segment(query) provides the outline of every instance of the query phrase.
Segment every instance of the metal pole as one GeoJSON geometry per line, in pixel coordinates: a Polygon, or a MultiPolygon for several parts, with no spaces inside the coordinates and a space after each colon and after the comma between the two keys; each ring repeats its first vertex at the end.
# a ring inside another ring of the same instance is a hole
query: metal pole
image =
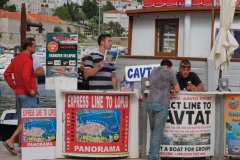
{"type": "Polygon", "coordinates": [[[20,30],[21,36],[20,34],[21,38],[21,47],[26,38],[26,12],[25,3],[22,3],[21,16],[21,25],[20,30]]]}
{"type": "Polygon", "coordinates": [[[98,33],[99,31],[98,35],[100,36],[100,31],[101,33],[100,28],[100,23],[101,19],[100,14],[100,5],[101,1],[99,1],[99,28],[98,33]]]}

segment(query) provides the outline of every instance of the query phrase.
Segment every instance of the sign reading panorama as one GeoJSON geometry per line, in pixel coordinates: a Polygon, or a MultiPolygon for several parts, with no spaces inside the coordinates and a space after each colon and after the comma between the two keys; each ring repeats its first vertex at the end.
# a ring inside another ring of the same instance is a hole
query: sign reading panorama
{"type": "Polygon", "coordinates": [[[160,66],[160,64],[149,64],[151,65],[147,65],[131,66],[126,66],[125,69],[126,80],[129,81],[141,81],[142,78],[146,78],[150,77],[150,74],[153,68],[160,66]]]}

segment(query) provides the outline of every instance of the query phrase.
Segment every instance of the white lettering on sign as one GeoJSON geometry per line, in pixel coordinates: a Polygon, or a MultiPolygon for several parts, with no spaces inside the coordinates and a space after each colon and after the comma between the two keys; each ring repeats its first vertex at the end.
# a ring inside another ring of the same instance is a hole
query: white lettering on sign
{"type": "Polygon", "coordinates": [[[115,100],[115,108],[128,108],[128,96],[117,96],[115,100]]]}
{"type": "Polygon", "coordinates": [[[102,153],[107,152],[105,153],[112,152],[120,152],[120,147],[118,146],[74,146],[74,151],[77,152],[87,152],[91,153],[100,152],[102,153]]]}
{"type": "Polygon", "coordinates": [[[103,108],[103,96],[93,96],[92,99],[92,108],[103,108]]]}
{"type": "Polygon", "coordinates": [[[75,95],[68,95],[68,107],[71,108],[88,108],[89,104],[89,96],[75,95]]]}

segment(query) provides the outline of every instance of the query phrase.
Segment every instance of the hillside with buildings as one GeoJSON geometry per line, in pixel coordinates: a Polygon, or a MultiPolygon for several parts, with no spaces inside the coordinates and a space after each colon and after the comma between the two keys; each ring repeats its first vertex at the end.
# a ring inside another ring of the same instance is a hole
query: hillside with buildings
{"type": "Polygon", "coordinates": [[[0,44],[7,47],[11,47],[18,44],[20,40],[20,32],[19,34],[21,6],[23,2],[25,3],[27,14],[27,19],[36,22],[41,22],[43,25],[44,31],[41,35],[34,29],[26,33],[28,34],[26,35],[35,37],[40,44],[45,44],[46,33],[51,32],[69,32],[78,33],[81,41],[83,42],[87,40],[89,36],[96,36],[100,33],[107,33],[112,34],[112,36],[120,37],[128,35],[128,26],[129,18],[125,12],[126,10],[137,9],[141,8],[141,2],[134,0],[112,0],[111,2],[108,0],[93,1],[87,0],[40,0],[36,1],[30,0],[5,0],[6,3],[2,9],[0,5],[0,44]],[[5,10],[11,6],[11,10],[9,11],[5,10]],[[92,6],[95,9],[91,9],[92,6]]]}

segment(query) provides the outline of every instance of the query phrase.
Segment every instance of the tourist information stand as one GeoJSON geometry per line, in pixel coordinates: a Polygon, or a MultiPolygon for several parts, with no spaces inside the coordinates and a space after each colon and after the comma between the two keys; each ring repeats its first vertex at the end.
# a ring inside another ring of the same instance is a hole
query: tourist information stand
{"type": "MultiPolygon", "coordinates": [[[[215,94],[206,92],[196,93],[182,92],[171,99],[169,107],[169,113],[167,122],[164,131],[160,153],[161,156],[168,157],[205,157],[214,155],[215,129],[215,94]]],[[[147,148],[149,147],[150,131],[149,123],[147,123],[148,127],[147,132],[147,148]]]]}
{"type": "MultiPolygon", "coordinates": [[[[217,160],[224,159],[224,156],[240,156],[239,140],[238,139],[240,129],[239,124],[240,118],[239,106],[240,96],[240,92],[219,92],[181,92],[171,100],[169,108],[169,115],[165,129],[160,152],[162,157],[210,157],[217,160]]],[[[143,133],[143,149],[146,144],[146,150],[143,151],[142,156],[147,155],[149,146],[149,139],[150,133],[149,122],[144,122],[147,126],[143,133]]],[[[144,101],[146,101],[148,91],[144,93],[144,101]]]]}
{"type": "MultiPolygon", "coordinates": [[[[68,89],[56,89],[57,127],[56,154],[56,158],[64,158],[65,156],[88,157],[121,157],[138,158],[139,156],[138,146],[139,142],[138,131],[139,123],[138,114],[138,94],[137,90],[133,92],[107,91],[108,92],[98,91],[80,91],[68,89]]],[[[58,84],[57,80],[55,84],[58,84]]]]}

